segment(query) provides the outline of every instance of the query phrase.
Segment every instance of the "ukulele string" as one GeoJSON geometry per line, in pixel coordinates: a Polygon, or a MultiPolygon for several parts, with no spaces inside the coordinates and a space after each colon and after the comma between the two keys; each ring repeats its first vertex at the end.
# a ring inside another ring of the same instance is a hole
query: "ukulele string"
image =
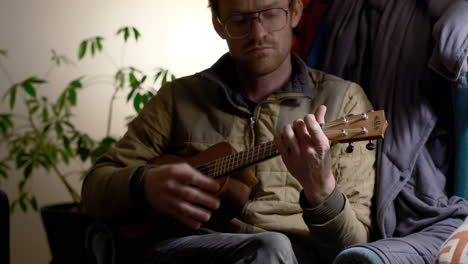
{"type": "MultiPolygon", "coordinates": [[[[212,161],[199,167],[199,171],[205,175],[215,177],[226,173],[236,168],[239,168],[245,165],[251,164],[255,159],[260,159],[261,155],[261,151],[263,151],[263,157],[274,155],[278,153],[273,141],[269,141],[269,142],[259,145],[250,150],[246,150],[229,155],[212,161]]],[[[334,121],[324,124],[323,131],[326,136],[348,136],[350,133],[355,134],[365,134],[368,132],[366,128],[334,129],[328,129],[338,125],[348,125],[355,122],[368,119],[368,115],[364,113],[360,118],[348,119],[345,117],[338,121],[334,121]]]]}
{"type": "Polygon", "coordinates": [[[199,166],[199,172],[200,172],[206,175],[215,177],[226,173],[237,168],[239,168],[252,163],[254,161],[263,157],[274,155],[277,151],[273,141],[271,141],[257,146],[252,149],[239,152],[214,160],[206,164],[199,166]]]}

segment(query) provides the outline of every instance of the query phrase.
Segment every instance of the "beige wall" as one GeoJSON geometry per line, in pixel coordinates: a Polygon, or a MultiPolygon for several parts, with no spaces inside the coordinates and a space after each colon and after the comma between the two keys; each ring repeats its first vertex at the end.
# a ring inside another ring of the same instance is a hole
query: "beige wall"
{"type": "MultiPolygon", "coordinates": [[[[98,35],[105,36],[108,54],[118,63],[135,65],[148,72],[159,66],[168,67],[179,77],[202,70],[212,65],[218,57],[227,51],[226,45],[214,32],[211,25],[211,17],[206,0],[126,0],[81,0],[77,1],[65,0],[0,0],[0,49],[8,49],[9,57],[4,63],[15,82],[22,80],[32,75],[43,76],[49,67],[50,49],[55,50],[77,60],[78,45],[82,39],[98,35]],[[137,45],[131,43],[122,49],[121,41],[113,35],[119,27],[127,25],[136,26],[144,36],[137,45]]],[[[18,211],[11,218],[11,244],[12,264],[29,263],[49,263],[51,259],[44,230],[38,212],[23,213],[18,211]]],[[[107,105],[112,88],[105,86],[94,86],[79,93],[76,121],[83,129],[95,137],[104,137],[107,105]]],[[[51,98],[56,98],[59,91],[75,76],[92,73],[105,74],[111,73],[116,69],[105,56],[93,60],[87,59],[78,63],[76,68],[61,68],[53,72],[50,84],[41,88],[45,94],[51,98]]],[[[69,201],[69,197],[55,176],[44,173],[34,176],[31,188],[36,194],[40,205],[69,201]]],[[[124,117],[133,112],[120,98],[116,104],[118,107],[111,133],[116,136],[122,135],[125,130],[124,117]]],[[[11,175],[9,182],[0,182],[0,188],[5,190],[11,198],[16,196],[17,175],[11,175]]],[[[0,93],[2,97],[10,82],[0,73],[0,93]]],[[[76,176],[71,182],[79,189],[82,183],[76,176]]],[[[6,110],[6,102],[0,102],[0,110],[6,110]]],[[[87,168],[85,165],[77,168],[87,168]]]]}

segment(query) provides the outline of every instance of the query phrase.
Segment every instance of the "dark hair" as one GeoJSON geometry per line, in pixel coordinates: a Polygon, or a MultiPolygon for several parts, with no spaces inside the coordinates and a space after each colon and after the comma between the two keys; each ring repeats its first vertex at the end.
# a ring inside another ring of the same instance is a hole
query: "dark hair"
{"type": "Polygon", "coordinates": [[[208,8],[209,7],[210,7],[212,12],[215,16],[219,17],[218,8],[218,0],[209,0],[208,8]]]}
{"type": "MultiPolygon", "coordinates": [[[[219,17],[219,0],[208,0],[209,4],[208,5],[209,8],[211,8],[212,14],[213,14],[218,17],[219,17]]],[[[295,6],[297,2],[297,1],[301,1],[303,0],[289,0],[290,2],[289,6],[295,6]]]]}

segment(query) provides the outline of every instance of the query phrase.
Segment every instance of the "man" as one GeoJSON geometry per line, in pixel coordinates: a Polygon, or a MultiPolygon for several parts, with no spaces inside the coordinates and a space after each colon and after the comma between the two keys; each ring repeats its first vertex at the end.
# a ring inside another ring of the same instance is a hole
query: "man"
{"type": "MultiPolygon", "coordinates": [[[[146,263],[183,263],[187,262],[246,263],[329,263],[340,250],[349,245],[369,241],[371,229],[371,216],[370,211],[375,175],[375,153],[365,150],[364,143],[356,143],[354,154],[345,153],[345,146],[337,144],[330,146],[320,124],[351,113],[362,113],[372,108],[359,85],[307,68],[297,56],[291,54],[292,30],[299,22],[302,12],[302,1],[295,0],[210,0],[215,31],[228,43],[229,53],[220,58],[211,68],[195,75],[179,79],[161,88],[157,95],[148,102],[141,114],[131,123],[125,136],[100,158],[89,173],[83,185],[83,204],[91,215],[123,225],[137,219],[143,219],[156,230],[136,239],[143,245],[146,263]],[[251,169],[259,183],[252,188],[249,199],[237,217],[222,222],[211,219],[225,203],[216,194],[222,186],[216,181],[184,162],[157,165],[147,164],[151,160],[164,154],[190,157],[219,142],[229,142],[238,152],[272,140],[282,155],[256,164],[251,169]]],[[[135,230],[143,225],[134,223],[135,230]]]]}

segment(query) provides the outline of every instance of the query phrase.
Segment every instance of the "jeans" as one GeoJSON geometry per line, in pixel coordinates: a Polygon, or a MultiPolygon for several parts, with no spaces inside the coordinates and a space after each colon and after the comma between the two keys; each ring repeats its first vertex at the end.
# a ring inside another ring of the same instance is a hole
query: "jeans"
{"type": "Polygon", "coordinates": [[[293,264],[298,263],[290,241],[286,236],[280,233],[272,232],[263,232],[265,233],[245,234],[217,233],[215,234],[195,235],[169,239],[161,241],[151,247],[144,257],[143,263],[148,264],[187,263],[220,263],[224,264],[235,263],[266,263],[270,264],[281,263],[289,263],[293,264]]]}

